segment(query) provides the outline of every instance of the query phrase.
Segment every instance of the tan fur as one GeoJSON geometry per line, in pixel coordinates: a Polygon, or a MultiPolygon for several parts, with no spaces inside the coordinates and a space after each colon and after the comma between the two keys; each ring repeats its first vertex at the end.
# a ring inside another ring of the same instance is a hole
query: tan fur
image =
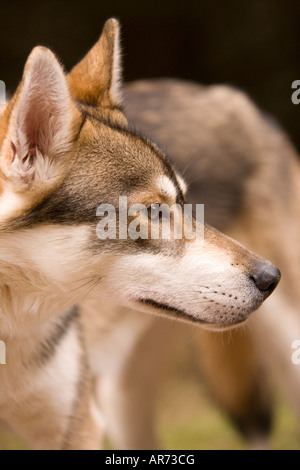
{"type": "Polygon", "coordinates": [[[79,102],[91,106],[105,108],[113,108],[120,104],[120,98],[118,89],[120,77],[120,60],[118,48],[119,24],[115,19],[110,19],[106,24],[99,40],[82,61],[78,65],[74,67],[68,77],[70,89],[72,90],[73,97],[79,102]]]}
{"type": "MultiPolygon", "coordinates": [[[[47,341],[51,330],[55,331],[60,319],[46,322],[27,324],[25,319],[18,320],[20,331],[12,331],[9,327],[5,333],[2,329],[1,338],[5,339],[7,348],[7,365],[0,370],[1,379],[0,384],[1,393],[0,412],[3,421],[26,438],[30,445],[36,449],[98,449],[100,444],[99,420],[96,416],[92,382],[85,356],[84,343],[76,327],[69,330],[58,353],[58,357],[53,356],[51,361],[59,361],[53,370],[52,362],[41,368],[40,349],[43,341],[47,341]],[[64,361],[73,362],[73,366],[69,365],[69,371],[64,371],[61,377],[57,366],[65,367],[64,361]],[[77,372],[76,383],[72,383],[72,366],[77,372]],[[24,323],[30,332],[30,336],[26,335],[20,323],[24,323]],[[63,352],[65,342],[68,348],[67,356],[59,357],[63,352]],[[75,395],[68,402],[68,393],[75,395]],[[56,397],[58,388],[60,396],[56,397]],[[62,397],[62,404],[58,403],[62,397]]],[[[12,150],[9,142],[10,130],[14,125],[14,121],[27,76],[30,72],[38,54],[51,56],[51,52],[37,47],[26,64],[23,80],[13,98],[4,109],[0,117],[1,181],[1,192],[9,179],[2,173],[12,162],[12,150]]],[[[8,220],[2,220],[2,229],[12,220],[25,212],[27,208],[36,205],[46,197],[48,192],[55,190],[70,169],[73,157],[69,153],[67,165],[61,166],[61,170],[50,186],[44,183],[42,187],[25,193],[20,205],[10,212],[8,220]]],[[[118,24],[112,21],[106,25],[99,47],[102,71],[106,78],[111,80],[112,74],[111,66],[106,63],[114,56],[113,45],[118,24]]],[[[73,137],[77,136],[82,124],[82,117],[70,99],[69,110],[73,115],[70,142],[76,143],[73,137]]],[[[2,286],[1,291],[2,302],[10,303],[12,294],[8,286],[2,286]]],[[[105,107],[110,94],[106,92],[109,83],[102,83],[103,96],[99,96],[99,101],[104,100],[105,107]]],[[[20,275],[14,272],[15,279],[20,281],[20,275]]],[[[33,272],[32,279],[39,275],[33,272]]],[[[87,79],[83,79],[82,84],[87,83],[87,79]]],[[[25,295],[26,286],[21,295],[25,295]]],[[[113,84],[108,88],[113,89],[113,84]]]]}
{"type": "MultiPolygon", "coordinates": [[[[194,354],[208,386],[219,404],[235,421],[253,446],[260,445],[268,439],[272,401],[268,376],[273,369],[299,415],[299,370],[291,362],[291,345],[300,335],[299,302],[299,229],[300,171],[297,153],[282,130],[263,116],[244,94],[236,90],[220,86],[206,87],[174,81],[145,81],[129,85],[125,92],[128,117],[140,128],[164,145],[180,169],[184,171],[190,187],[190,200],[206,203],[206,219],[279,265],[284,276],[279,289],[252,320],[248,328],[220,334],[202,331],[194,335],[194,354]]],[[[122,346],[118,345],[123,364],[127,355],[127,362],[114,378],[116,401],[125,403],[126,411],[108,412],[110,422],[108,428],[117,446],[129,449],[155,444],[153,427],[148,418],[154,407],[154,395],[149,394],[160,374],[159,368],[169,348],[170,331],[165,335],[163,344],[155,339],[154,329],[158,333],[164,328],[153,319],[151,324],[147,323],[148,335],[132,328],[126,334],[135,337],[135,345],[128,353],[122,346]],[[143,369],[143,361],[149,359],[154,352],[160,356],[147,382],[136,382],[137,369],[143,369]],[[145,397],[144,403],[135,412],[136,395],[145,397]],[[139,423],[140,430],[130,424],[136,419],[139,423]]],[[[110,315],[117,310],[112,304],[110,315]]],[[[137,313],[132,313],[132,319],[136,318],[137,313]]]]}
{"type": "MultiPolygon", "coordinates": [[[[18,89],[0,117],[0,148],[1,154],[0,179],[2,198],[8,200],[14,197],[15,203],[6,211],[6,202],[1,210],[1,228],[5,229],[9,219],[13,219],[25,213],[32,206],[37,205],[59,186],[68,172],[75,154],[71,150],[71,145],[76,139],[82,122],[82,118],[66,89],[65,92],[67,100],[60,124],[55,130],[56,142],[48,150],[50,163],[41,162],[39,170],[35,177],[35,184],[28,189],[28,185],[25,180],[20,181],[19,175],[22,171],[21,165],[17,166],[17,161],[15,145],[18,139],[15,129],[22,129],[18,121],[21,113],[25,113],[26,105],[24,96],[31,85],[33,70],[39,67],[47,74],[53,73],[50,66],[60,68],[52,52],[42,47],[36,47],[30,55],[25,66],[23,77],[18,89]],[[59,153],[65,154],[64,161],[52,162],[53,155],[59,153]],[[66,125],[66,136],[60,136],[61,128],[66,125]],[[47,178],[46,182],[43,173],[47,171],[47,178]]],[[[19,144],[18,152],[23,152],[22,145],[19,144]]],[[[33,93],[36,93],[36,87],[32,85],[33,93]]],[[[41,80],[40,74],[37,70],[38,79],[41,80]]],[[[44,141],[50,137],[45,134],[44,141]]],[[[63,70],[59,71],[63,78],[63,70]]],[[[63,99],[59,95],[56,100],[63,99]]],[[[46,106],[45,102],[40,106],[46,106]]],[[[46,90],[42,89],[41,94],[46,90]]]]}
{"type": "MultiPolygon", "coordinates": [[[[98,203],[106,202],[118,207],[119,195],[128,195],[129,204],[143,202],[147,208],[158,202],[183,205],[182,182],[160,148],[128,127],[126,118],[119,108],[118,85],[119,76],[118,25],[115,20],[109,20],[98,43],[67,78],[52,51],[39,47],[34,49],[27,62],[20,87],[0,118],[0,155],[1,181],[0,206],[0,294],[0,335],[7,345],[7,365],[0,368],[0,419],[6,422],[36,449],[96,449],[102,432],[102,421],[96,410],[92,384],[106,403],[112,405],[111,394],[114,380],[99,385],[97,361],[91,359],[91,371],[87,359],[94,357],[91,350],[98,344],[82,335],[81,318],[75,305],[90,297],[97,300],[107,298],[124,306],[211,329],[225,330],[246,321],[250,315],[273,291],[280,279],[280,272],[271,263],[209,226],[205,226],[205,244],[197,240],[189,248],[184,240],[149,240],[144,244],[131,239],[99,240],[96,235],[98,203]]],[[[126,350],[128,355],[135,346],[142,346],[132,335],[126,350]]],[[[116,360],[116,377],[122,371],[116,360]]],[[[138,334],[145,330],[142,318],[138,334]]],[[[150,218],[145,213],[141,223],[145,223],[150,218]]],[[[92,317],[91,324],[99,330],[92,317]]]]}

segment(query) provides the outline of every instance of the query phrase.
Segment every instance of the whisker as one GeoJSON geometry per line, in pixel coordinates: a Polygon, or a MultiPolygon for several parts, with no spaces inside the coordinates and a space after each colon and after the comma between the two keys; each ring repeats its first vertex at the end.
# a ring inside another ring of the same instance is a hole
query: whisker
{"type": "MultiPolygon", "coordinates": [[[[56,301],[56,305],[60,305],[58,304],[63,301],[69,299],[67,298],[73,295],[73,294],[82,289],[85,287],[89,286],[94,280],[94,277],[90,276],[89,279],[89,281],[85,282],[77,287],[71,290],[66,292],[56,301]]],[[[72,302],[75,303],[79,303],[76,301],[72,302]]],[[[87,278],[83,279],[86,281],[87,278]]]]}
{"type": "Polygon", "coordinates": [[[181,173],[183,177],[187,171],[195,160],[199,158],[198,154],[197,156],[196,156],[190,160],[186,166],[185,167],[183,171],[181,173]]]}
{"type": "Polygon", "coordinates": [[[82,302],[87,298],[96,287],[100,284],[101,280],[101,278],[98,278],[94,284],[91,288],[84,296],[81,301],[82,302]]]}
{"type": "Polygon", "coordinates": [[[65,236],[67,237],[58,237],[54,239],[48,240],[45,242],[37,246],[42,247],[55,242],[62,241],[70,240],[70,236],[65,236]]]}

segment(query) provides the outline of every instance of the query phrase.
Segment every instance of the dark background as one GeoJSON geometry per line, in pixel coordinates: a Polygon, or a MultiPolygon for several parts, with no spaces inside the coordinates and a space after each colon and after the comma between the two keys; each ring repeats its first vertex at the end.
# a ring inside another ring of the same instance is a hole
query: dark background
{"type": "Polygon", "coordinates": [[[13,92],[21,76],[23,66],[30,51],[37,43],[53,48],[68,70],[82,57],[98,38],[105,20],[112,16],[119,18],[123,27],[124,75],[126,80],[149,77],[169,76],[195,80],[204,83],[229,83],[247,91],[261,107],[273,114],[288,131],[300,150],[300,108],[291,103],[291,83],[300,78],[300,0],[195,0],[181,1],[161,0],[158,4],[153,0],[111,0],[107,1],[79,0],[68,1],[48,0],[38,2],[33,0],[10,0],[0,4],[0,78],[6,82],[9,91],[13,92]]]}

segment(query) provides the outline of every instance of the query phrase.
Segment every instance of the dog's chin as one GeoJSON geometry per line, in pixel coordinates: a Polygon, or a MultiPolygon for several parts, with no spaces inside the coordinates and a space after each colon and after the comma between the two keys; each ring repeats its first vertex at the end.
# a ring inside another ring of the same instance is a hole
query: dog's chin
{"type": "Polygon", "coordinates": [[[208,331],[217,333],[220,332],[220,333],[236,329],[246,324],[249,318],[245,318],[247,319],[237,321],[237,322],[229,324],[219,323],[214,324],[212,323],[202,323],[200,326],[204,329],[208,331]]]}
{"type": "Polygon", "coordinates": [[[213,332],[222,332],[231,330],[245,324],[248,319],[248,315],[244,319],[239,318],[235,321],[231,319],[231,323],[221,322],[215,322],[217,323],[210,322],[197,318],[190,314],[184,311],[166,304],[158,302],[152,299],[140,299],[134,303],[139,306],[138,308],[148,313],[152,313],[162,317],[184,322],[184,323],[200,327],[213,332]]]}

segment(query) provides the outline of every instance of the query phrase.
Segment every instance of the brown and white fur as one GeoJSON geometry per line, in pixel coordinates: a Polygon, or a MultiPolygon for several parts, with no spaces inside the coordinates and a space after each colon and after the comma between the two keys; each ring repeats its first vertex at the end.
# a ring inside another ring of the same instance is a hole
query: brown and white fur
{"type": "MultiPolygon", "coordinates": [[[[248,328],[235,330],[221,335],[201,330],[194,334],[194,357],[216,401],[230,416],[253,447],[260,446],[268,439],[272,422],[272,400],[269,376],[270,369],[274,371],[300,416],[300,368],[292,364],[292,343],[300,337],[299,292],[298,281],[300,276],[299,225],[300,179],[299,157],[285,134],[275,121],[261,112],[244,93],[226,86],[204,86],[172,80],[134,82],[125,88],[126,113],[137,127],[160,142],[169,153],[189,184],[189,199],[195,203],[205,203],[206,220],[271,260],[281,268],[283,276],[282,282],[271,299],[262,306],[248,328]]],[[[106,416],[109,434],[118,448],[152,448],[158,445],[153,431],[155,400],[164,358],[172,351],[171,340],[176,335],[165,320],[143,317],[132,311],[116,306],[106,305],[106,320],[101,319],[106,339],[99,348],[103,366],[110,357],[111,367],[102,367],[99,395],[106,416]]],[[[97,303],[89,302],[83,307],[84,311],[99,310],[97,303]]],[[[180,328],[181,339],[186,333],[180,328]]]]}
{"type": "MultiPolygon", "coordinates": [[[[273,291],[279,281],[280,273],[273,265],[209,226],[205,226],[205,244],[195,242],[192,249],[187,249],[187,240],[99,240],[96,235],[97,207],[104,202],[118,207],[119,195],[127,196],[129,204],[143,203],[149,208],[158,203],[185,203],[184,187],[165,155],[156,145],[130,128],[121,107],[119,88],[119,27],[114,19],[106,23],[100,40],[67,77],[55,56],[47,49],[40,47],[34,49],[26,64],[23,78],[14,96],[2,112],[0,127],[0,336],[7,346],[7,365],[0,368],[0,418],[26,439],[31,447],[37,449],[84,449],[98,448],[100,436],[98,417],[92,391],[94,371],[86,353],[88,338],[83,326],[80,311],[74,306],[88,297],[113,300],[124,306],[218,330],[227,329],[245,321],[273,291]]],[[[93,329],[93,317],[87,324],[93,329]]]]}

